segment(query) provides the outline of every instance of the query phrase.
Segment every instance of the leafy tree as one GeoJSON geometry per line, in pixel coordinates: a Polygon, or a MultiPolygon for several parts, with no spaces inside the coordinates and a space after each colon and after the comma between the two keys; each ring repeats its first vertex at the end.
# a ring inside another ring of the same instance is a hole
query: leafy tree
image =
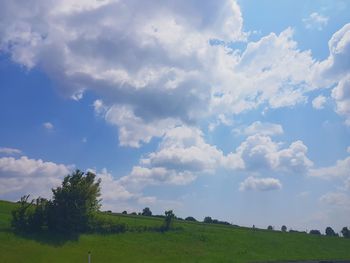
{"type": "Polygon", "coordinates": [[[165,211],[165,215],[164,222],[165,223],[164,227],[165,231],[169,230],[172,224],[173,220],[175,217],[175,215],[172,210],[168,210],[170,211],[165,211]]]}
{"type": "Polygon", "coordinates": [[[327,227],[325,230],[326,235],[329,236],[336,236],[336,234],[334,230],[330,227],[327,227]]]}
{"type": "Polygon", "coordinates": [[[121,213],[123,214],[127,214],[127,211],[125,210],[121,213]]]}
{"type": "Polygon", "coordinates": [[[273,226],[270,225],[266,228],[269,230],[274,230],[273,226]]]}
{"type": "Polygon", "coordinates": [[[90,171],[85,174],[81,170],[77,170],[71,174],[65,177],[61,186],[54,189],[52,189],[53,195],[53,200],[48,202],[48,225],[49,229],[58,231],[69,232],[82,232],[87,230],[89,226],[89,221],[93,216],[93,215],[100,207],[99,201],[100,191],[100,179],[95,182],[96,175],[90,171]]]}
{"type": "Polygon", "coordinates": [[[211,217],[207,216],[208,217],[205,217],[203,222],[206,223],[212,223],[213,221],[211,217]]]}
{"type": "Polygon", "coordinates": [[[343,227],[343,230],[342,228],[341,232],[343,236],[343,237],[348,238],[350,238],[350,231],[347,227],[343,227]]]}
{"type": "Polygon", "coordinates": [[[197,222],[197,221],[194,217],[190,216],[189,216],[184,219],[187,221],[197,222]]]}
{"type": "Polygon", "coordinates": [[[42,230],[42,229],[46,224],[47,226],[47,216],[48,200],[40,197],[35,200],[35,206],[33,213],[30,215],[29,220],[29,224],[31,228],[32,231],[37,231],[35,232],[42,230]]]}
{"type": "Polygon", "coordinates": [[[310,230],[309,234],[317,235],[321,235],[321,232],[318,230],[310,230]]]}
{"type": "Polygon", "coordinates": [[[149,207],[147,207],[143,209],[142,214],[144,216],[152,216],[152,213],[149,207]]]}
{"type": "Polygon", "coordinates": [[[286,232],[287,230],[287,228],[284,224],[281,228],[282,233],[283,232],[286,232]]]}
{"type": "Polygon", "coordinates": [[[33,204],[33,200],[32,202],[28,202],[29,195],[24,195],[26,196],[22,196],[19,202],[19,206],[16,210],[12,211],[12,217],[11,226],[17,231],[26,231],[31,228],[30,227],[29,223],[30,209],[33,204]]]}

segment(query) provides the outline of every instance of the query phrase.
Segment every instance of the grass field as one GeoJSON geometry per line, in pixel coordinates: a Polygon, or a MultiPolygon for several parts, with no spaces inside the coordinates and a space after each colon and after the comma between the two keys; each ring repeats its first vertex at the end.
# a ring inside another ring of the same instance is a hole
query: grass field
{"type": "MultiPolygon", "coordinates": [[[[0,263],[14,262],[18,263],[25,262],[46,262],[50,263],[59,262],[87,262],[87,252],[92,251],[92,263],[103,262],[246,262],[300,260],[350,259],[350,240],[342,238],[309,235],[300,233],[283,233],[278,231],[254,230],[247,228],[178,221],[175,222],[175,226],[181,229],[164,233],[152,232],[131,232],[110,235],[92,234],[81,235],[75,238],[65,238],[61,236],[51,236],[47,234],[22,236],[15,235],[10,228],[11,211],[16,204],[0,200],[0,263]]],[[[118,215],[104,215],[133,226],[150,226],[162,224],[162,219],[138,216],[118,215]]]]}

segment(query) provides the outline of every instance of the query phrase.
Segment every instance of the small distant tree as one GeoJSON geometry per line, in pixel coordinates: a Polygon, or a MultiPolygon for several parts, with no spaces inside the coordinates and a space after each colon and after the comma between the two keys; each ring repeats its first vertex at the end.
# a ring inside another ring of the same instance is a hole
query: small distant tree
{"type": "Polygon", "coordinates": [[[341,232],[344,238],[350,238],[350,231],[347,227],[343,227],[343,230],[342,228],[341,232]]]}
{"type": "Polygon", "coordinates": [[[326,235],[329,236],[336,236],[336,234],[334,230],[330,227],[327,227],[325,230],[326,235]]]}
{"type": "Polygon", "coordinates": [[[287,228],[284,224],[281,228],[282,233],[283,232],[286,232],[287,230],[287,228]]]}
{"type": "Polygon", "coordinates": [[[124,210],[122,213],[123,214],[127,214],[127,211],[124,210]]]}
{"type": "Polygon", "coordinates": [[[170,211],[165,211],[164,226],[165,231],[168,231],[171,227],[173,220],[175,217],[175,215],[172,210],[168,210],[170,211]]]}
{"type": "Polygon", "coordinates": [[[142,214],[144,216],[152,216],[152,213],[149,207],[147,207],[143,209],[142,214]]]}
{"type": "Polygon", "coordinates": [[[203,222],[206,223],[212,223],[213,221],[211,217],[209,216],[208,216],[204,218],[203,222]]]}
{"type": "Polygon", "coordinates": [[[269,230],[274,230],[273,226],[270,225],[266,228],[269,230]]]}
{"type": "Polygon", "coordinates": [[[318,230],[310,230],[309,234],[316,235],[321,235],[321,232],[318,230]]]}
{"type": "Polygon", "coordinates": [[[187,221],[197,222],[197,221],[194,217],[190,216],[189,216],[184,219],[187,221]]]}

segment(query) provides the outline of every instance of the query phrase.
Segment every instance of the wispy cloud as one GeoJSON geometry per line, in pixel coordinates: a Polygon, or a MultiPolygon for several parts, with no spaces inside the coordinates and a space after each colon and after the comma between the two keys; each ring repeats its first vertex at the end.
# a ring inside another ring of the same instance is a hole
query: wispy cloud
{"type": "Polygon", "coordinates": [[[304,24],[307,29],[316,29],[321,31],[328,23],[329,17],[324,16],[316,12],[312,12],[307,18],[303,18],[302,20],[304,24]]]}

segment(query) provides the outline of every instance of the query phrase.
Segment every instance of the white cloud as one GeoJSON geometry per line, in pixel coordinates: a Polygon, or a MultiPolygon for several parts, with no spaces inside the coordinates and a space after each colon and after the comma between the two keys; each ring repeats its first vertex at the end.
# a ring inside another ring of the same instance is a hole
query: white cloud
{"type": "Polygon", "coordinates": [[[148,143],[153,137],[159,137],[163,136],[165,132],[175,126],[179,121],[169,118],[157,120],[146,122],[141,118],[135,115],[132,110],[128,107],[124,106],[117,106],[115,105],[106,112],[105,118],[107,122],[119,127],[119,141],[122,146],[140,147],[140,142],[148,143]]]}
{"type": "Polygon", "coordinates": [[[15,148],[1,147],[0,148],[0,154],[13,155],[20,154],[23,152],[20,150],[15,148]]]}
{"type": "Polygon", "coordinates": [[[43,122],[43,127],[48,130],[52,130],[54,127],[54,125],[53,124],[49,122],[45,122],[44,124],[43,122]]]}
{"type": "Polygon", "coordinates": [[[313,98],[312,104],[313,108],[317,109],[318,110],[323,109],[326,102],[326,97],[325,97],[321,95],[317,96],[314,100],[313,98]]]}
{"type": "Polygon", "coordinates": [[[320,197],[320,201],[325,204],[335,206],[337,206],[349,208],[350,204],[350,198],[347,194],[340,192],[330,192],[320,197]]]}
{"type": "Polygon", "coordinates": [[[350,74],[345,77],[341,79],[341,80],[338,84],[332,91],[332,97],[335,101],[336,105],[336,112],[340,115],[344,116],[346,125],[350,126],[350,74]]]}
{"type": "Polygon", "coordinates": [[[327,59],[317,63],[314,70],[314,81],[316,81],[316,85],[329,86],[340,81],[344,77],[349,74],[350,66],[350,59],[349,61],[350,53],[350,23],[344,25],[341,29],[334,33],[328,43],[330,53],[327,59]]]}
{"type": "Polygon", "coordinates": [[[348,146],[347,149],[347,153],[350,153],[350,146],[348,146]]]}
{"type": "Polygon", "coordinates": [[[331,166],[318,168],[314,169],[310,169],[309,175],[312,176],[327,179],[339,178],[350,177],[350,157],[348,157],[342,160],[338,160],[335,165],[331,166]]]}
{"type": "Polygon", "coordinates": [[[328,23],[329,18],[320,14],[316,12],[314,12],[310,14],[309,17],[302,19],[302,20],[304,24],[307,29],[316,29],[320,31],[325,27],[328,23]]]}
{"type": "Polygon", "coordinates": [[[281,125],[272,123],[256,121],[250,125],[244,128],[234,130],[236,133],[246,135],[246,136],[258,134],[271,136],[283,134],[283,129],[281,125]]]}
{"type": "Polygon", "coordinates": [[[73,168],[72,166],[68,166],[51,162],[46,162],[40,159],[31,159],[25,156],[23,156],[17,159],[12,157],[6,157],[0,158],[0,197],[7,197],[12,200],[17,200],[21,196],[25,194],[31,194],[34,196],[41,196],[48,197],[52,195],[50,189],[60,184],[64,176],[68,174],[73,168]]]}
{"type": "Polygon", "coordinates": [[[257,134],[249,137],[236,149],[236,155],[243,161],[245,170],[256,171],[270,170],[295,174],[301,174],[306,173],[313,164],[307,157],[307,147],[300,141],[292,142],[288,148],[281,149],[281,143],[274,142],[269,136],[267,136],[257,134]]]}
{"type": "Polygon", "coordinates": [[[251,191],[249,190],[258,191],[264,191],[277,190],[282,188],[282,185],[278,179],[272,178],[263,178],[247,177],[240,185],[239,190],[242,191],[251,191]]]}
{"type": "Polygon", "coordinates": [[[137,194],[129,192],[123,185],[122,186],[119,180],[114,178],[111,173],[110,173],[104,168],[99,172],[90,169],[90,172],[91,171],[96,174],[96,178],[101,180],[101,196],[104,204],[105,203],[111,203],[119,201],[123,201],[131,199],[136,197],[136,195],[137,194]]]}

